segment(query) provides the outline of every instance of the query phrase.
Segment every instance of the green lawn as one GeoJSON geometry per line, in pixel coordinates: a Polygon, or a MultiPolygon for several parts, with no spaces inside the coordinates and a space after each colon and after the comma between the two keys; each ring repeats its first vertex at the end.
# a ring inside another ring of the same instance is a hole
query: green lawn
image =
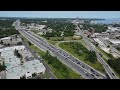
{"type": "Polygon", "coordinates": [[[35,33],[36,33],[36,34],[40,32],[39,30],[30,30],[35,33]]]}
{"type": "Polygon", "coordinates": [[[55,41],[47,40],[50,44],[51,42],[51,44],[57,46],[55,45],[61,41],[55,41]]]}
{"type": "Polygon", "coordinates": [[[98,70],[103,73],[105,73],[105,71],[101,64],[97,61],[95,64],[85,60],[84,61],[85,57],[85,52],[83,55],[79,56],[75,53],[74,54],[74,50],[68,45],[63,44],[65,43],[60,43],[59,46],[60,47],[68,52],[80,60],[91,66],[97,70],[98,70]]]}
{"type": "MultiPolygon", "coordinates": [[[[71,79],[83,79],[83,77],[82,77],[74,71],[68,67],[67,66],[69,74],[70,78],[71,79]]],[[[60,72],[50,64],[48,64],[52,69],[53,74],[59,79],[67,79],[64,77],[63,76],[61,73],[62,72],[60,72]]],[[[37,47],[32,44],[33,45],[29,45],[30,47],[31,48],[35,50],[40,56],[42,56],[46,53],[45,52],[41,50],[37,47]]],[[[23,37],[24,38],[24,42],[25,40],[28,44],[28,40],[27,39],[23,37]]],[[[46,61],[45,59],[46,63],[49,63],[46,61]]],[[[48,75],[47,78],[49,77],[48,75]]],[[[66,66],[65,64],[64,66],[66,66]]]]}

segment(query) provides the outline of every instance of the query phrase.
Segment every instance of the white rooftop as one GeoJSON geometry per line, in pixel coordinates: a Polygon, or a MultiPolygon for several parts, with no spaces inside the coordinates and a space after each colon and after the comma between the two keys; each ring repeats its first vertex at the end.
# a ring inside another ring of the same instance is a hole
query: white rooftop
{"type": "Polygon", "coordinates": [[[39,62],[41,61],[37,60],[32,60],[34,61],[29,61],[24,63],[23,65],[13,68],[10,69],[7,73],[7,74],[6,78],[9,79],[20,79],[20,77],[24,76],[25,74],[27,78],[28,77],[32,75],[34,73],[40,73],[45,71],[45,68],[43,64],[39,62]]]}
{"type": "Polygon", "coordinates": [[[1,40],[11,39],[11,37],[3,37],[5,38],[1,38],[1,40]]]}
{"type": "Polygon", "coordinates": [[[20,58],[17,58],[14,54],[14,50],[17,49],[18,50],[23,49],[26,47],[24,46],[16,46],[12,47],[8,47],[1,49],[0,50],[2,59],[3,57],[5,62],[6,68],[6,70],[8,70],[12,68],[20,65],[21,63],[20,62],[20,58]]]}
{"type": "Polygon", "coordinates": [[[120,44],[120,40],[110,39],[108,40],[114,44],[120,44]]]}
{"type": "Polygon", "coordinates": [[[105,47],[104,43],[102,42],[97,38],[92,38],[100,45],[98,46],[105,47]]]}
{"type": "MultiPolygon", "coordinates": [[[[3,59],[4,57],[6,68],[6,72],[7,70],[6,77],[8,79],[20,79],[21,76],[26,75],[26,77],[28,77],[32,75],[34,73],[38,73],[45,72],[45,68],[43,64],[41,63],[40,62],[40,61],[35,59],[31,61],[26,61],[28,62],[23,63],[23,65],[21,65],[20,58],[17,58],[14,54],[14,50],[16,49],[21,51],[21,53],[23,52],[20,50],[27,50],[24,48],[26,47],[22,45],[20,46],[8,47],[1,49],[0,48],[1,56],[3,59]]],[[[27,52],[23,53],[24,54],[29,52],[27,52]]],[[[28,54],[27,54],[25,55],[30,55],[28,54]]]]}

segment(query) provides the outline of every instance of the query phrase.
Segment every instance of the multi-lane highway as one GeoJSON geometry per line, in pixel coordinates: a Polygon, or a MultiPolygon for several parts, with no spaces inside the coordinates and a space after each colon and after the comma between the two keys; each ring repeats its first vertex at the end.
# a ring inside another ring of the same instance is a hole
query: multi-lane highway
{"type": "Polygon", "coordinates": [[[53,55],[57,56],[58,59],[65,64],[71,68],[76,71],[80,74],[85,78],[92,79],[105,79],[106,77],[106,76],[96,70],[88,65],[77,59],[71,55],[70,55],[64,51],[60,49],[59,49],[52,45],[48,43],[45,39],[41,38],[35,34],[34,34],[31,32],[29,32],[25,30],[17,28],[22,35],[23,35],[31,42],[39,48],[40,48],[46,51],[46,50],[50,51],[53,55]]]}
{"type": "Polygon", "coordinates": [[[99,54],[97,50],[94,45],[90,42],[83,32],[79,27],[78,24],[75,23],[76,26],[79,32],[79,33],[83,38],[83,39],[88,47],[89,49],[90,50],[95,51],[98,59],[99,61],[103,66],[105,68],[106,72],[111,79],[118,79],[118,78],[115,74],[110,67],[102,58],[99,54]]]}

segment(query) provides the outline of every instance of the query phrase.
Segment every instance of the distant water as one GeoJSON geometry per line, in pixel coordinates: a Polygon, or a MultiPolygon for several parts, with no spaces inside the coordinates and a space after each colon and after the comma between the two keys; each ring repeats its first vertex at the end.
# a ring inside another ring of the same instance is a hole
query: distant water
{"type": "Polygon", "coordinates": [[[120,23],[120,19],[107,19],[103,20],[95,20],[94,22],[97,24],[111,24],[116,23],[120,23]]]}

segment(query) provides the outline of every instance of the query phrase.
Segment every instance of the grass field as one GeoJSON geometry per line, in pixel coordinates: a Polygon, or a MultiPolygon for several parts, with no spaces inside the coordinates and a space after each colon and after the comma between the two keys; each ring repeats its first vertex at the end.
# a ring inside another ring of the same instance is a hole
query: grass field
{"type": "Polygon", "coordinates": [[[59,46],[60,47],[68,52],[72,55],[79,59],[80,60],[91,66],[97,70],[98,70],[103,73],[105,73],[105,71],[101,64],[97,61],[95,64],[90,62],[90,61],[85,60],[85,54],[87,53],[82,54],[84,55],[79,56],[75,53],[73,49],[68,45],[63,44],[65,43],[60,43],[59,46]]]}
{"type": "Polygon", "coordinates": [[[37,34],[38,32],[39,34],[39,30],[30,30],[33,32],[37,34]]]}

